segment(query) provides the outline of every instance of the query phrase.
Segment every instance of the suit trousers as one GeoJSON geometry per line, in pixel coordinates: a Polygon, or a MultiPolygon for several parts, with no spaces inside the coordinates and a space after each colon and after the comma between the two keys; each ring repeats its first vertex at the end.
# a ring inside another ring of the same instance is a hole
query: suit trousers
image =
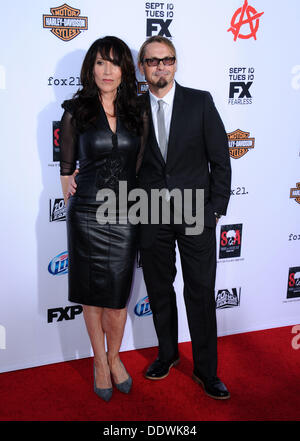
{"type": "Polygon", "coordinates": [[[176,296],[173,285],[176,274],[176,241],[179,250],[184,286],[184,299],[192,345],[194,368],[194,372],[203,378],[217,375],[217,335],[215,301],[214,291],[215,287],[216,265],[216,243],[215,228],[205,227],[201,235],[185,235],[185,231],[182,225],[160,225],[154,241],[149,247],[140,249],[141,260],[143,271],[159,345],[159,358],[164,361],[171,361],[178,357],[178,318],[176,300],[176,296]]]}

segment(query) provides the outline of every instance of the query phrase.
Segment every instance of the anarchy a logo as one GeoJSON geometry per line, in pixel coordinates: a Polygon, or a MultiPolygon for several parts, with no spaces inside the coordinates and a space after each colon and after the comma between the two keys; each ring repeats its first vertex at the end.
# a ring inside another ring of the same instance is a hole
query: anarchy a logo
{"type": "Polygon", "coordinates": [[[245,0],[243,6],[237,9],[233,16],[231,20],[231,25],[227,32],[231,31],[234,36],[234,42],[237,38],[244,39],[248,39],[252,37],[256,40],[256,34],[258,30],[259,26],[259,21],[260,17],[265,13],[263,12],[258,13],[255,8],[249,5],[247,0],[245,0]],[[241,30],[243,27],[243,32],[246,32],[245,27],[248,31],[248,33],[242,33],[241,30]]]}

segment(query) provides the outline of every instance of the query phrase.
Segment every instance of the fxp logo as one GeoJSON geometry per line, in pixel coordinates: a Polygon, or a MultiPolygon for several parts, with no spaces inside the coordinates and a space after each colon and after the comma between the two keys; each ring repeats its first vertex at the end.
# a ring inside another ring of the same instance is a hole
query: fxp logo
{"type": "Polygon", "coordinates": [[[48,266],[48,270],[50,274],[55,275],[60,275],[68,273],[68,255],[67,251],[66,251],[59,254],[53,258],[50,262],[48,266]]]}
{"type": "Polygon", "coordinates": [[[254,7],[248,5],[248,1],[245,0],[243,6],[237,9],[233,16],[231,20],[231,25],[227,32],[231,31],[234,36],[234,42],[237,38],[242,39],[248,39],[252,37],[256,40],[256,34],[258,30],[259,26],[259,19],[265,12],[258,13],[254,7]],[[240,29],[247,29],[249,33],[242,33],[240,29]]]}
{"type": "Polygon", "coordinates": [[[134,309],[134,313],[138,316],[140,317],[144,316],[148,316],[152,314],[152,312],[151,310],[148,296],[146,296],[137,303],[134,309]]]}

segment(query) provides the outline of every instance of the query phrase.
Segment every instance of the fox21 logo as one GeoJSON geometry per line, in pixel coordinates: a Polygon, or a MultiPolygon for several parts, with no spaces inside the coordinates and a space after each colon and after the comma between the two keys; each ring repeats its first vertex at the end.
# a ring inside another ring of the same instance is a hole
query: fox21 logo
{"type": "Polygon", "coordinates": [[[219,257],[220,259],[227,258],[236,257],[240,257],[241,253],[242,231],[242,224],[234,224],[230,225],[222,225],[220,233],[220,242],[219,257]]]}

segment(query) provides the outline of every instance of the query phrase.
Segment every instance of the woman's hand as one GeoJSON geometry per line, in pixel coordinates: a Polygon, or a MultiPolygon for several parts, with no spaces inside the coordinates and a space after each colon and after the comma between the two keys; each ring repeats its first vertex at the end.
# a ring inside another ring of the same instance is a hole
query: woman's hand
{"type": "Polygon", "coordinates": [[[76,175],[80,172],[77,168],[72,175],[66,176],[60,176],[62,188],[64,198],[65,206],[67,206],[68,198],[76,193],[77,185],[75,179],[76,175]]]}
{"type": "Polygon", "coordinates": [[[67,196],[67,198],[68,198],[76,193],[77,185],[75,179],[76,175],[80,172],[79,171],[77,168],[72,175],[68,176],[67,196]]]}

